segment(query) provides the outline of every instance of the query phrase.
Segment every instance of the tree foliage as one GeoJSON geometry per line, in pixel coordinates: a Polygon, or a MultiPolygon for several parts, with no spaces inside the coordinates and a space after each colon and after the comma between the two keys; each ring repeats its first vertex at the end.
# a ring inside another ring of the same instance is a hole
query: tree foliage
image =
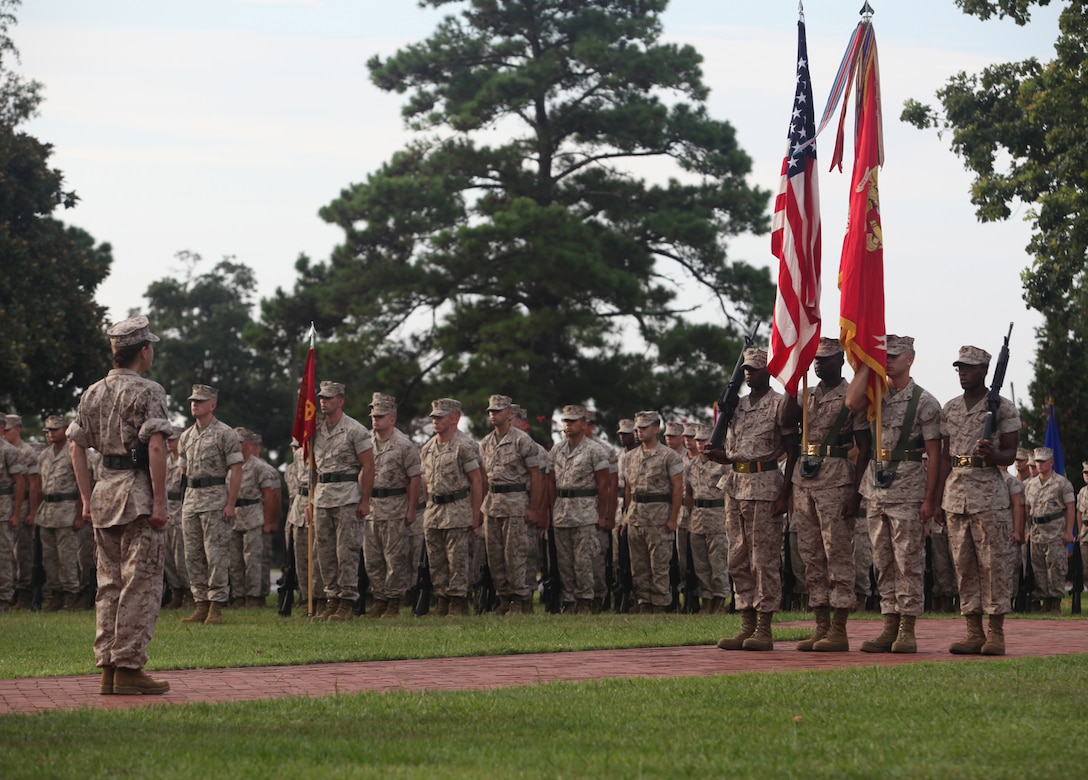
{"type": "MultiPolygon", "coordinates": [[[[279,293],[264,306],[267,345],[297,344],[312,319],[323,338],[319,371],[360,389],[348,409],[361,409],[373,388],[395,393],[410,411],[421,412],[435,395],[456,394],[472,411],[485,409],[488,393],[506,392],[537,414],[592,397],[608,421],[648,406],[708,407],[739,345],[736,325],[769,315],[774,293],[768,270],[726,260],[726,238],[737,233],[766,231],[768,193],[746,184],[751,159],[738,147],[732,126],[707,116],[699,55],[692,47],[660,43],[662,0],[475,0],[444,20],[429,39],[368,63],[371,79],[380,88],[408,96],[403,112],[412,140],[363,183],[352,185],[320,212],[323,219],[342,228],[346,237],[326,264],[300,259],[294,293],[279,293]],[[721,325],[691,325],[681,316],[694,305],[677,295],[684,284],[718,307],[721,325]]],[[[426,0],[433,7],[448,5],[450,0],[426,0]]]]}
{"type": "MultiPolygon", "coordinates": [[[[1088,405],[1088,294],[1085,289],[1088,241],[1088,77],[1088,2],[1073,0],[1061,11],[1054,59],[1045,63],[1034,59],[991,66],[979,74],[958,73],[937,93],[944,115],[916,101],[908,101],[902,118],[918,126],[950,131],[952,147],[975,177],[971,196],[980,221],[1006,220],[1016,204],[1028,204],[1033,230],[1027,249],[1034,261],[1022,274],[1025,302],[1044,316],[1044,325],[1038,329],[1036,372],[1029,390],[1035,408],[1024,413],[1026,424],[1021,440],[1028,444],[1042,443],[1046,420],[1045,404],[1052,399],[1061,424],[1064,448],[1072,461],[1088,454],[1088,419],[1082,412],[1088,405]]],[[[1022,25],[1029,19],[1031,6],[1048,3],[1019,0],[992,2],[958,0],[965,10],[986,19],[991,14],[1008,15],[1022,25]]]]}
{"type": "Polygon", "coordinates": [[[173,411],[191,421],[188,398],[193,384],[207,384],[220,390],[216,416],[231,426],[244,426],[262,434],[268,447],[285,454],[294,417],[294,399],[290,379],[269,354],[251,346],[257,325],[251,317],[257,278],[249,267],[226,257],[206,273],[196,273],[202,257],[184,250],[176,255],[183,268],[180,274],[153,282],[144,294],[149,303],[147,314],[161,342],[157,344],[154,378],[166,388],[173,411]]]}
{"type": "Polygon", "coordinates": [[[109,349],[102,322],[105,310],[94,303],[95,290],[108,274],[112,258],[109,244],[97,244],[85,230],[65,226],[51,216],[58,207],[72,208],[78,200],[74,192],[64,190],[63,173],[49,166],[52,147],[14,128],[34,115],[40,100],[40,84],[23,79],[9,69],[19,55],[9,36],[18,0],[0,0],[0,255],[3,259],[0,299],[0,405],[28,416],[70,411],[79,392],[109,369],[109,349]]]}

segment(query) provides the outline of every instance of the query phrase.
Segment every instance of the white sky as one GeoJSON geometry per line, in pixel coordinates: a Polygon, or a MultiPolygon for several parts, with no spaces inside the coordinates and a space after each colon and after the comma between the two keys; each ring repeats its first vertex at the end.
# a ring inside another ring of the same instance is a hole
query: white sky
{"type": "MultiPolygon", "coordinates": [[[[135,0],[25,0],[12,35],[22,54],[22,74],[44,83],[46,102],[26,131],[55,146],[53,161],[82,199],[77,208],[57,215],[113,246],[114,266],[97,297],[115,319],[147,304],[141,296],[151,282],[178,271],[175,253],[187,249],[205,257],[204,271],[227,254],[255,269],[262,298],[293,285],[298,254],[324,261],[343,235],[315,215],[348,185],[362,180],[408,140],[399,114],[404,97],[382,93],[368,82],[365,60],[427,37],[443,15],[407,0],[192,0],[181,3],[135,0]]],[[[881,179],[888,331],[916,336],[915,379],[944,402],[961,391],[951,365],[961,344],[976,344],[996,355],[1009,322],[1016,321],[1004,394],[1025,401],[1041,316],[1024,308],[1019,272],[1028,265],[1026,208],[1004,224],[980,225],[969,201],[969,176],[943,140],[897,121],[906,97],[934,103],[934,91],[957,71],[976,72],[993,62],[1052,56],[1059,8],[1043,9],[1025,29],[1006,20],[983,23],[960,13],[951,0],[878,1],[873,19],[879,45],[886,157],[881,179]]],[[[663,19],[666,40],[693,44],[703,55],[711,116],[734,124],[742,147],[755,161],[751,183],[776,191],[793,93],[797,8],[795,0],[673,0],[663,19]]],[[[805,5],[816,110],[822,109],[862,0],[810,0],[805,5]]],[[[837,335],[838,295],[835,283],[848,198],[850,145],[844,174],[826,172],[833,141],[830,127],[818,144],[822,167],[824,335],[837,335]]],[[[731,242],[730,257],[777,268],[766,236],[743,236],[731,242]]],[[[701,291],[690,290],[684,300],[701,300],[701,291]]],[[[718,316],[709,306],[701,317],[718,316]]]]}

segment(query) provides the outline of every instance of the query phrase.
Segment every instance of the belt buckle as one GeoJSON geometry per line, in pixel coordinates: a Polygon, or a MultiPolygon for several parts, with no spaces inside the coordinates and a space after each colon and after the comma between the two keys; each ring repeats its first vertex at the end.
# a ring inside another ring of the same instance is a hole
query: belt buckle
{"type": "Polygon", "coordinates": [[[806,446],[805,451],[806,456],[820,456],[820,445],[811,444],[806,446]]]}
{"type": "Polygon", "coordinates": [[[890,461],[891,459],[892,451],[888,449],[882,449],[879,451],[880,455],[880,459],[884,461],[890,461]]]}
{"type": "Polygon", "coordinates": [[[738,473],[745,473],[743,474],[751,473],[751,464],[747,462],[734,463],[734,470],[738,473]]]}

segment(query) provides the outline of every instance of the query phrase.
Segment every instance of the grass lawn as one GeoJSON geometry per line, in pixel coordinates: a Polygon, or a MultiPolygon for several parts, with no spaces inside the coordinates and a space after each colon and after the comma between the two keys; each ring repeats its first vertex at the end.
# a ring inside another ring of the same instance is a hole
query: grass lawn
{"type": "Polygon", "coordinates": [[[1081,733],[1088,718],[1088,667],[1083,656],[1059,657],[696,678],[557,683],[489,691],[367,694],[215,705],[158,706],[125,711],[82,710],[0,717],[0,773],[5,778],[334,778],[349,777],[490,778],[721,777],[1038,778],[1083,776],[1088,749],[1081,733]]]}

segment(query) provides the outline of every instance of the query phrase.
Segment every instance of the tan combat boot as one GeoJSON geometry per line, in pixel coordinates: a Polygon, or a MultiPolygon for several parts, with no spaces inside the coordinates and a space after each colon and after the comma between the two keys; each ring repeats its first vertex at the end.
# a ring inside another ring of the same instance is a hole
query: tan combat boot
{"type": "Polygon", "coordinates": [[[467,616],[469,612],[468,598],[465,596],[460,597],[450,597],[449,604],[448,617],[467,616]]]}
{"type": "Polygon", "coordinates": [[[77,611],[80,607],[80,597],[78,592],[69,592],[64,595],[64,602],[61,610],[70,611],[77,611]]]}
{"type": "Polygon", "coordinates": [[[860,647],[861,652],[876,653],[883,653],[890,652],[899,632],[900,616],[896,613],[883,614],[883,629],[880,635],[873,639],[864,641],[860,647]]]}
{"type": "Polygon", "coordinates": [[[519,604],[521,614],[533,614],[534,610],[534,605],[533,598],[531,595],[520,600],[519,604]]]}
{"type": "Polygon", "coordinates": [[[365,613],[364,617],[371,619],[377,619],[384,616],[390,602],[382,599],[374,599],[374,600],[369,610],[365,613]]]}
{"type": "Polygon", "coordinates": [[[114,694],[114,680],[115,668],[112,666],[104,666],[101,668],[100,695],[110,695],[114,694]]]}
{"type": "Polygon", "coordinates": [[[352,599],[338,599],[338,607],[336,611],[327,618],[331,622],[342,622],[354,620],[354,615],[353,611],[354,603],[352,599]]]}
{"type": "Polygon", "coordinates": [[[755,631],[757,622],[756,611],[753,609],[746,609],[741,612],[742,623],[740,632],[736,636],[720,639],[717,644],[717,648],[725,650],[742,650],[744,641],[752,636],[755,631]]]}
{"type": "Polygon", "coordinates": [[[725,603],[725,599],[721,597],[712,597],[710,600],[708,609],[706,610],[706,614],[715,615],[725,614],[726,610],[725,603]]]}
{"type": "Polygon", "coordinates": [[[431,614],[438,617],[445,617],[449,615],[450,611],[451,601],[449,597],[443,596],[439,596],[437,599],[437,605],[435,609],[431,614]]]}
{"type": "Polygon", "coordinates": [[[999,656],[1005,654],[1005,641],[1003,629],[1005,614],[989,615],[988,626],[988,638],[981,648],[981,654],[989,656],[999,656]]]}
{"type": "Polygon", "coordinates": [[[140,669],[127,669],[119,667],[114,670],[113,683],[113,693],[119,695],[134,695],[138,694],[155,695],[166,693],[170,687],[167,681],[153,679],[140,669]]]}
{"type": "Polygon", "coordinates": [[[965,638],[950,645],[949,652],[956,655],[975,654],[980,654],[983,646],[986,641],[986,636],[983,630],[982,614],[971,614],[965,616],[967,624],[967,634],[965,638]]]}
{"type": "Polygon", "coordinates": [[[32,604],[31,591],[24,589],[17,589],[15,597],[11,609],[14,611],[30,611],[32,604]]]}
{"type": "Polygon", "coordinates": [[[850,608],[835,608],[834,616],[826,636],[814,643],[812,650],[819,652],[844,652],[849,651],[849,642],[846,627],[850,612],[850,608]]]}
{"type": "Polygon", "coordinates": [[[181,589],[176,588],[171,590],[171,600],[166,604],[164,608],[173,610],[176,609],[181,609],[184,595],[181,589]]]}
{"type": "Polygon", "coordinates": [[[494,610],[493,610],[496,615],[500,616],[508,614],[511,609],[511,605],[513,601],[509,596],[503,595],[499,595],[497,598],[497,604],[494,610]]]}
{"type": "Polygon", "coordinates": [[[753,634],[742,642],[742,650],[761,651],[773,650],[773,639],[771,627],[773,612],[759,612],[758,617],[757,625],[753,634]]]}
{"type": "Polygon", "coordinates": [[[214,602],[209,602],[209,607],[207,616],[204,621],[204,625],[220,625],[223,623],[222,614],[223,603],[212,601],[214,602]]]}
{"type": "Polygon", "coordinates": [[[323,621],[327,621],[334,614],[338,611],[340,600],[337,598],[328,598],[324,600],[324,603],[319,612],[318,603],[315,599],[315,615],[314,620],[323,621]]]}
{"type": "Polygon", "coordinates": [[[395,618],[399,617],[401,605],[401,599],[393,599],[388,602],[384,613],[380,615],[380,617],[387,618],[395,618]]]}
{"type": "Polygon", "coordinates": [[[905,653],[907,654],[916,653],[917,647],[914,630],[916,620],[915,616],[909,615],[900,616],[899,631],[897,636],[891,647],[891,653],[905,653]]]}
{"type": "Polygon", "coordinates": [[[827,635],[830,628],[830,607],[825,605],[814,607],[813,609],[816,625],[814,632],[812,636],[797,643],[796,649],[803,652],[812,651],[815,643],[821,640],[827,635]]]}
{"type": "Polygon", "coordinates": [[[59,594],[50,596],[43,604],[40,611],[47,612],[56,612],[61,610],[64,604],[63,595],[59,594]]]}
{"type": "Polygon", "coordinates": [[[247,597],[245,601],[245,608],[250,609],[263,609],[266,605],[266,599],[257,595],[256,597],[247,597]]]}
{"type": "Polygon", "coordinates": [[[180,622],[185,623],[203,623],[209,614],[210,602],[206,601],[202,601],[196,603],[194,612],[187,617],[181,619],[180,622]]]}
{"type": "Polygon", "coordinates": [[[592,614],[592,599],[577,599],[574,611],[574,615],[588,615],[592,614]]]}

